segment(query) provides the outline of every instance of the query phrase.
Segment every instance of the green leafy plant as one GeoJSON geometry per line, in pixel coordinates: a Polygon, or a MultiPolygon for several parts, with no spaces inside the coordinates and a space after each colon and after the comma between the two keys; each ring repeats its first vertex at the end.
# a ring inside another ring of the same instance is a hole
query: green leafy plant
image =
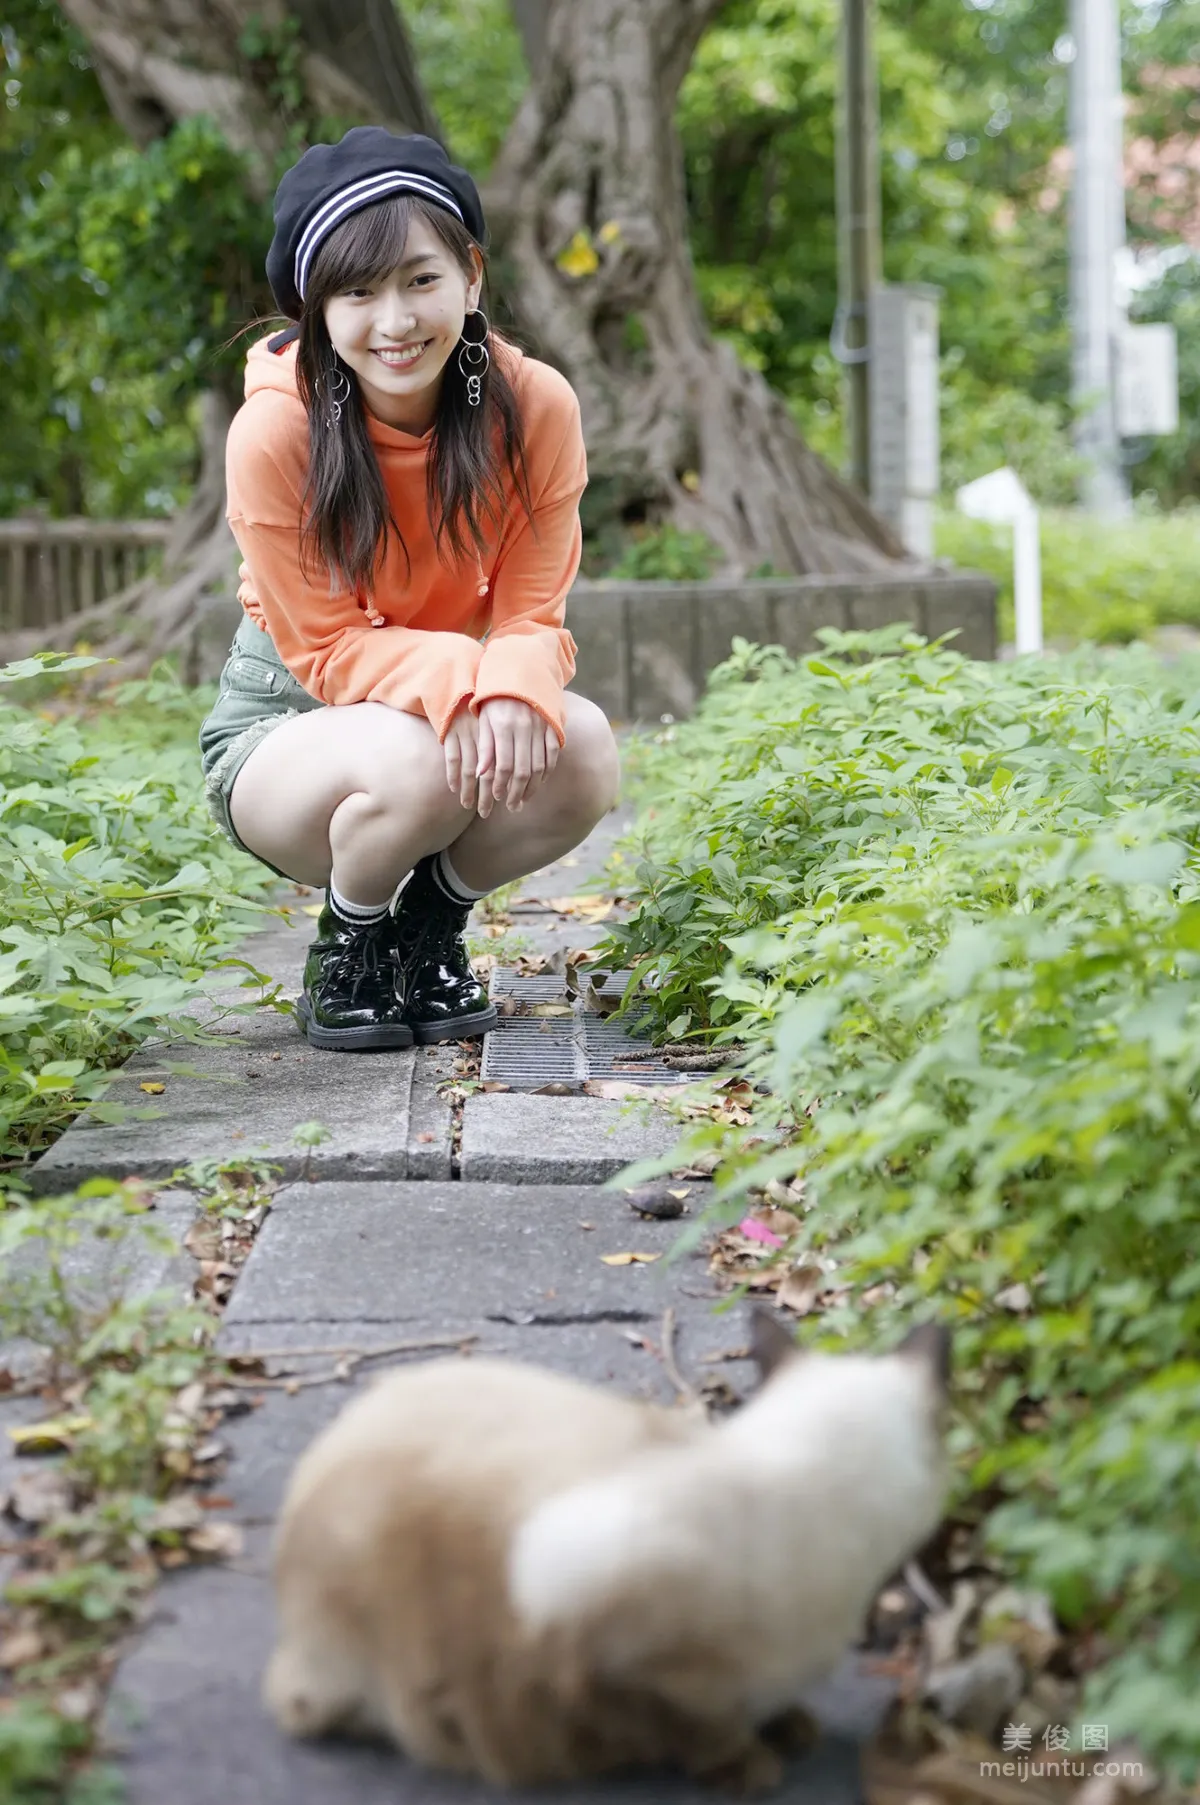
{"type": "Polygon", "coordinates": [[[305,1155],[300,1176],[305,1180],[311,1180],[311,1163],[312,1153],[319,1147],[332,1138],[332,1131],[320,1121],[314,1120],[297,1125],[292,1132],[292,1144],[305,1155]]]}
{"type": "Polygon", "coordinates": [[[957,1503],[989,1513],[988,1541],[1016,1577],[1049,1595],[1064,1625],[1095,1638],[1107,1657],[1087,1678],[1083,1713],[1137,1736],[1153,1757],[1187,1777],[1200,1770],[1193,1678],[1200,1656],[1200,1572],[1194,1554],[1200,1423],[1200,1287],[1193,1252],[1200,1225],[1200,807],[1200,669],[1134,651],[979,665],[896,629],[884,635],[825,635],[825,653],[796,663],[777,650],[742,646],[716,676],[698,715],[662,739],[645,778],[637,909],[603,952],[635,968],[631,988],[653,1033],[748,1047],[744,1076],[759,1085],[750,1124],[710,1120],[662,1163],[717,1150],[720,1211],[736,1211],[775,1180],[801,1178],[808,1207],[799,1244],[836,1272],[812,1330],[819,1339],[879,1344],[915,1315],[935,1314],[955,1326],[957,1503]]]}
{"type": "MultiPolygon", "coordinates": [[[[8,855],[0,867],[0,1160],[13,1165],[42,1150],[85,1104],[99,1121],[125,1120],[131,1109],[102,1100],[112,1069],[152,1033],[197,1041],[204,1032],[184,1008],[210,988],[217,968],[240,971],[253,1003],[230,1003],[232,1009],[282,1003],[278,987],[249,964],[225,958],[262,912],[261,898],[275,881],[219,836],[204,804],[194,740],[207,695],[185,689],[167,668],[114,692],[115,708],[84,718],[56,709],[22,707],[6,698],[36,672],[58,675],[98,661],[77,657],[28,660],[0,671],[0,822],[8,855]]],[[[147,1098],[144,1114],[158,1113],[147,1098]]]]}
{"type": "Polygon", "coordinates": [[[669,522],[658,528],[646,530],[633,537],[621,557],[603,575],[614,580],[640,580],[693,581],[709,579],[720,560],[720,550],[704,533],[684,532],[669,522]]]}
{"type": "MultiPolygon", "coordinates": [[[[45,1417],[29,1429],[45,1450],[44,1475],[58,1490],[59,1504],[23,1544],[0,1597],[0,1615],[10,1650],[13,1623],[35,1646],[13,1669],[0,1704],[0,1797],[19,1805],[117,1805],[112,1772],[92,1759],[95,1715],[113,1644],[136,1621],[157,1578],[158,1565],[223,1550],[222,1525],[203,1525],[195,1499],[180,1485],[192,1475],[192,1451],[214,1423],[206,1390],[223,1372],[212,1351],[217,1319],[212,1309],[184,1297],[179,1284],[150,1288],[153,1270],[176,1245],[153,1218],[150,1188],[96,1178],[69,1195],[29,1201],[14,1189],[0,1190],[0,1340],[36,1345],[45,1363],[38,1379],[45,1417]]],[[[230,1162],[210,1174],[181,1168],[168,1183],[211,1181],[213,1213],[229,1214],[239,1193],[242,1216],[269,1208],[269,1172],[259,1161],[230,1162]]]]}

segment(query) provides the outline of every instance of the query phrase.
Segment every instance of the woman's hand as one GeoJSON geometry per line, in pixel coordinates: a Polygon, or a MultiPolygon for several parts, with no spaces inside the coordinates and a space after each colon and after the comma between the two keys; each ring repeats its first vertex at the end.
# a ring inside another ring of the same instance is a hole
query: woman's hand
{"type": "Polygon", "coordinates": [[[476,810],[477,770],[479,759],[479,744],[478,723],[468,706],[464,705],[452,720],[443,743],[448,787],[457,794],[463,809],[476,810]]]}
{"type": "Polygon", "coordinates": [[[503,801],[510,811],[519,810],[556,766],[560,750],[557,734],[534,708],[521,701],[499,697],[483,704],[478,714],[478,757],[475,771],[479,781],[477,810],[480,817],[487,819],[497,801],[503,801]]]}

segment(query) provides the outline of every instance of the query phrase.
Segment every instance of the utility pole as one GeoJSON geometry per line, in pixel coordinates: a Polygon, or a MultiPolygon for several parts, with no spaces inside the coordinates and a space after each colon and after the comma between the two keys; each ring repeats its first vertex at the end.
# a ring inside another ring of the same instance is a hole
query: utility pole
{"type": "Polygon", "coordinates": [[[872,291],[881,278],[879,170],[878,153],[878,93],[873,48],[875,0],[841,0],[841,74],[838,111],[837,208],[839,263],[839,299],[833,337],[834,355],[844,364],[849,475],[865,496],[870,493],[870,423],[868,393],[868,310],[872,291]]]}
{"type": "Polygon", "coordinates": [[[1120,319],[1117,305],[1115,259],[1125,235],[1123,163],[1123,119],[1118,0],[1071,0],[1070,16],[1075,55],[1070,70],[1070,122],[1074,164],[1070,243],[1071,273],[1070,294],[1073,347],[1073,394],[1076,406],[1076,444],[1086,466],[1081,479],[1081,500],[1087,512],[1116,517],[1130,512],[1128,481],[1121,460],[1116,405],[1116,356],[1120,319]]]}

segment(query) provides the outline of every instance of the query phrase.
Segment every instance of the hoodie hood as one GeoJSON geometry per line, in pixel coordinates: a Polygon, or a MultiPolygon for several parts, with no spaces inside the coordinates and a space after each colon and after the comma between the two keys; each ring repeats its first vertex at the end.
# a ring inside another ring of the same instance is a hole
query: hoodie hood
{"type": "Polygon", "coordinates": [[[280,335],[273,332],[268,338],[261,339],[251,346],[246,359],[244,389],[246,400],[264,390],[275,390],[299,399],[296,378],[297,339],[293,339],[276,352],[269,350],[270,343],[280,335]]]}

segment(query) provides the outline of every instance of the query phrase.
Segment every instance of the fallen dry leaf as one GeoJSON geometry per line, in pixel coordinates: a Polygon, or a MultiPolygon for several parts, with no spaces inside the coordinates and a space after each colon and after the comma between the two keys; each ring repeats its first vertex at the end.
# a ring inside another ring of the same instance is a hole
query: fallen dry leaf
{"type": "Polygon", "coordinates": [[[69,1478],[57,1465],[20,1473],[14,1481],[7,1503],[7,1512],[20,1521],[34,1526],[48,1523],[67,1514],[74,1505],[74,1489],[69,1478]]]}
{"type": "Polygon", "coordinates": [[[980,1611],[980,1636],[985,1641],[1001,1640],[1014,1645],[1030,1672],[1037,1672],[1044,1668],[1059,1646],[1061,1639],[1052,1605],[1047,1595],[1032,1591],[1022,1591],[1013,1587],[1003,1587],[986,1600],[980,1611]]]}
{"type": "Polygon", "coordinates": [[[742,1127],[752,1125],[753,1117],[749,1111],[734,1102],[711,1106],[708,1112],[712,1120],[723,1125],[742,1127]]]}
{"type": "Polygon", "coordinates": [[[80,1723],[87,1721],[96,1710],[99,1700],[99,1689],[96,1683],[85,1681],[64,1689],[54,1696],[54,1706],[59,1715],[69,1721],[80,1723]]]}
{"type": "Polygon", "coordinates": [[[590,1079],[585,1082],[583,1089],[586,1095],[614,1100],[632,1099],[645,1094],[645,1087],[629,1081],[618,1079],[590,1079]]]}
{"type": "Polygon", "coordinates": [[[565,1001],[560,1002],[548,1001],[531,1006],[529,1012],[533,1017],[546,1018],[568,1017],[574,1014],[573,1004],[565,1001]]]}
{"type": "Polygon", "coordinates": [[[778,1288],[777,1299],[780,1305],[801,1316],[811,1313],[815,1306],[820,1293],[825,1287],[825,1275],[819,1263],[811,1260],[802,1260],[786,1272],[778,1288]]]}
{"type": "Polygon", "coordinates": [[[1004,1642],[985,1644],[963,1659],[927,1673],[924,1684],[924,1696],[934,1702],[940,1719],[988,1738],[997,1735],[1002,1724],[1013,1721],[1012,1715],[1021,1696],[1024,1680],[1022,1663],[1014,1648],[1004,1642]]]}
{"type": "Polygon", "coordinates": [[[627,1266],[635,1264],[647,1264],[655,1262],[662,1256],[658,1253],[650,1253],[634,1251],[626,1251],[600,1256],[603,1263],[612,1266],[627,1266]]]}
{"type": "Polygon", "coordinates": [[[717,1083],[716,1088],[726,1093],[729,1098],[745,1103],[751,1102],[754,1095],[753,1087],[748,1080],[735,1075],[717,1083]]]}
{"type": "Polygon", "coordinates": [[[73,1435],[93,1426],[91,1415],[81,1413],[56,1419],[48,1419],[37,1423],[9,1428],[8,1433],[19,1455],[26,1455],[70,1451],[73,1435]]]}
{"type": "Polygon", "coordinates": [[[146,1094],[157,1095],[162,1094],[165,1090],[165,1086],[164,1082],[155,1081],[151,1082],[143,1082],[139,1085],[139,1089],[146,1094]]]}
{"type": "Polygon", "coordinates": [[[159,1504],[150,1519],[149,1528],[151,1533],[181,1533],[201,1528],[205,1522],[199,1501],[192,1493],[181,1493],[159,1504]]]}
{"type": "Polygon", "coordinates": [[[930,1613],[924,1620],[923,1633],[928,1666],[935,1670],[951,1663],[959,1656],[960,1637],[979,1604],[980,1590],[973,1580],[959,1579],[954,1583],[950,1605],[942,1611],[930,1613]]]}
{"type": "Polygon", "coordinates": [[[621,996],[604,995],[596,985],[589,982],[582,987],[579,993],[582,1004],[587,1011],[600,1017],[605,1018],[615,1013],[621,1007],[621,996]]]}
{"type": "Polygon", "coordinates": [[[15,1630],[0,1641],[0,1670],[12,1671],[41,1659],[47,1651],[46,1641],[36,1628],[29,1626],[15,1630]]]}
{"type": "Polygon", "coordinates": [[[619,903],[619,899],[609,896],[593,894],[579,894],[573,896],[545,899],[542,906],[550,911],[592,922],[598,922],[609,918],[619,903]]]}
{"type": "Polygon", "coordinates": [[[210,1262],[217,1259],[222,1244],[219,1224],[202,1218],[191,1225],[184,1237],[184,1247],[196,1260],[210,1262]]]}
{"type": "Polygon", "coordinates": [[[234,1558],[242,1552],[244,1539],[241,1529],[236,1524],[220,1522],[208,1522],[188,1534],[188,1546],[195,1553],[211,1555],[216,1558],[234,1558]]]}
{"type": "Polygon", "coordinates": [[[788,1240],[801,1231],[803,1225],[799,1217],[786,1208],[758,1208],[751,1212],[753,1219],[784,1240],[788,1240]]]}

